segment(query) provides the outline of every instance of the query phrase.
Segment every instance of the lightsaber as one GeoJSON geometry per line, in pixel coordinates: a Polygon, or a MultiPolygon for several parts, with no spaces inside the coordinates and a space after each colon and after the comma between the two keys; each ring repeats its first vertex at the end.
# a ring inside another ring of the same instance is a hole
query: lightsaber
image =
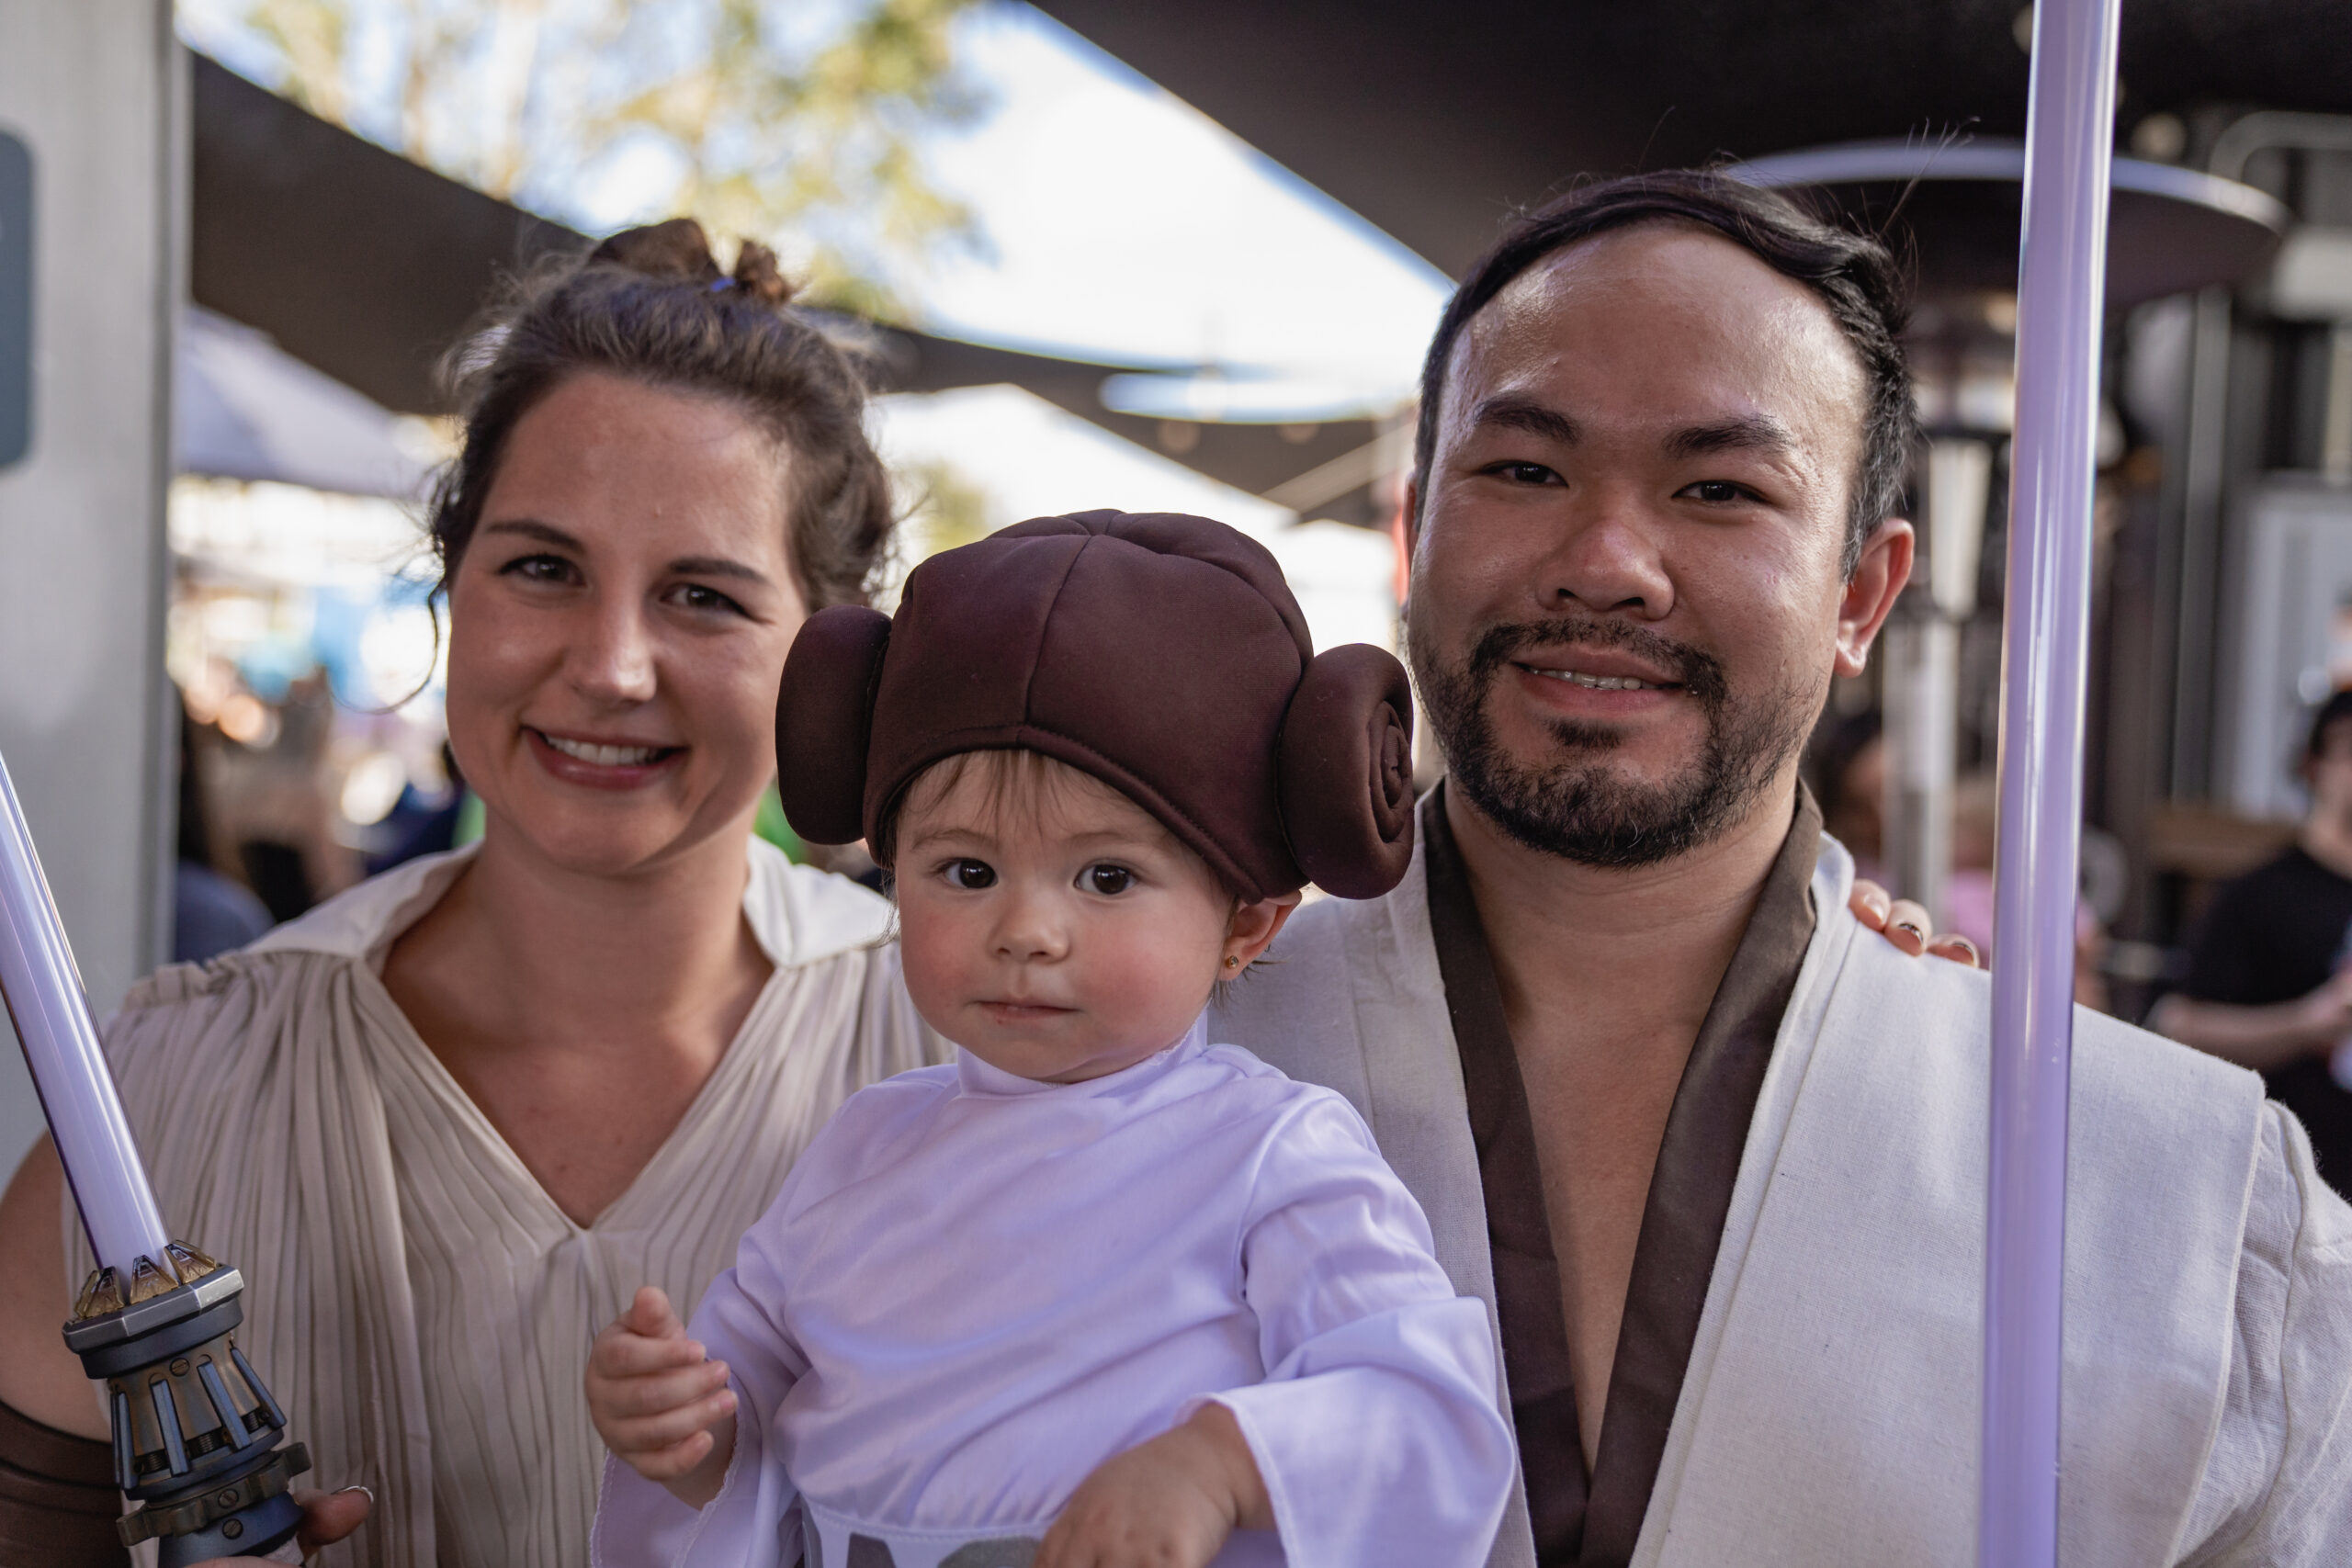
{"type": "Polygon", "coordinates": [[[2004,638],[1993,1006],[1985,1325],[1978,1557],[1981,1568],[2047,1568],[2057,1556],[2067,1118],[2100,349],[2120,0],[2039,0],[2034,16],[2017,330],[2018,375],[2004,638]]]}
{"type": "Polygon", "coordinates": [[[0,987],[98,1266],[82,1291],[63,1336],[91,1377],[107,1382],[116,1484],[141,1507],[119,1523],[126,1546],[156,1538],[162,1568],[231,1555],[267,1556],[291,1550],[301,1515],[289,1492],[291,1479],[310,1467],[302,1444],[278,1448],[286,1423],[282,1411],[235,1342],[242,1317],[240,1273],[168,1236],[103,1055],[82,983],[5,761],[0,760],[0,987]]]}

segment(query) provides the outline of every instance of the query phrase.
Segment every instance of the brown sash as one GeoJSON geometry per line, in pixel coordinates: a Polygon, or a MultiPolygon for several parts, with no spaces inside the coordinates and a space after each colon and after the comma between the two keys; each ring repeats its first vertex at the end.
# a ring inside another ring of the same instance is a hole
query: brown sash
{"type": "Polygon", "coordinates": [[[130,1559],[118,1536],[116,1523],[122,1514],[122,1500],[113,1483],[110,1444],[62,1432],[39,1423],[0,1402],[0,1564],[18,1568],[127,1568],[130,1559]]]}
{"type": "Polygon", "coordinates": [[[1443,807],[1443,786],[1425,802],[1421,818],[1432,933],[1459,1054],[1488,1222],[1499,1325],[1538,1561],[1543,1568],[1616,1568],[1630,1562],[1655,1483],[1696,1334],[1747,1135],[1777,1034],[1815,926],[1809,886],[1818,852],[1820,811],[1801,786],[1791,829],[1697,1037],[1672,1105],[1643,1218],[1610,1383],[1597,1462],[1589,1476],[1583,1460],[1557,1266],[1539,1173],[1533,1127],[1480,916],[1443,807]]]}

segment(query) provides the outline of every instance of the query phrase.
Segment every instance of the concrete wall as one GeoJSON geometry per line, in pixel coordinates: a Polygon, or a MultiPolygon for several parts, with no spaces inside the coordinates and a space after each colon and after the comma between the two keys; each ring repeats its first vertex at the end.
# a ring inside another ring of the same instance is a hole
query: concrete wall
{"type": "MultiPolygon", "coordinates": [[[[102,1015],[162,956],[168,935],[169,713],[162,669],[170,322],[182,295],[185,65],[172,37],[169,0],[0,0],[0,128],[30,146],[34,187],[32,431],[25,457],[0,470],[0,748],[21,796],[94,1004],[102,1015]]],[[[0,1020],[0,1169],[12,1169],[42,1124],[20,1056],[0,1020]]]]}

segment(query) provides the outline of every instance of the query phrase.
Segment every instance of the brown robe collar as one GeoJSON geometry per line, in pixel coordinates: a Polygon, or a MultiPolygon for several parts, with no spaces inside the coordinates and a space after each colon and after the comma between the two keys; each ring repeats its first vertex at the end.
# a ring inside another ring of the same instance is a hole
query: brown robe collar
{"type": "Polygon", "coordinates": [[[1696,1039],[1671,1108],[1644,1213],[1611,1379],[1597,1463],[1589,1476],[1582,1454],[1556,1261],[1552,1247],[1531,1116],[1481,920],[1439,788],[1421,808],[1432,935],[1461,1061],[1493,1253],[1497,1309],[1539,1564],[1544,1568],[1611,1568],[1630,1562],[1657,1477],[1700,1320],[1750,1120],[1815,922],[1809,887],[1818,852],[1822,818],[1809,793],[1800,787],[1790,830],[1696,1039]]]}

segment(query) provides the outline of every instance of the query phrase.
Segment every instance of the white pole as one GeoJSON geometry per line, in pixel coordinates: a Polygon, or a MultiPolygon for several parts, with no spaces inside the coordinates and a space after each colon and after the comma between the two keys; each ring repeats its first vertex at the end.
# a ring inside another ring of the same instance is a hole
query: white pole
{"type": "Polygon", "coordinates": [[[169,1271],[166,1234],[99,1043],[82,983],[5,762],[0,761],[0,986],[98,1264],[114,1268],[127,1292],[142,1258],[169,1271]]]}
{"type": "Polygon", "coordinates": [[[1982,1568],[2048,1568],[2057,1557],[2067,1118],[2092,529],[2119,0],[2041,0],[2035,9],[2018,299],[2018,390],[2004,640],[2000,835],[1996,896],[1990,1168],[1979,1560],[1982,1568]]]}

